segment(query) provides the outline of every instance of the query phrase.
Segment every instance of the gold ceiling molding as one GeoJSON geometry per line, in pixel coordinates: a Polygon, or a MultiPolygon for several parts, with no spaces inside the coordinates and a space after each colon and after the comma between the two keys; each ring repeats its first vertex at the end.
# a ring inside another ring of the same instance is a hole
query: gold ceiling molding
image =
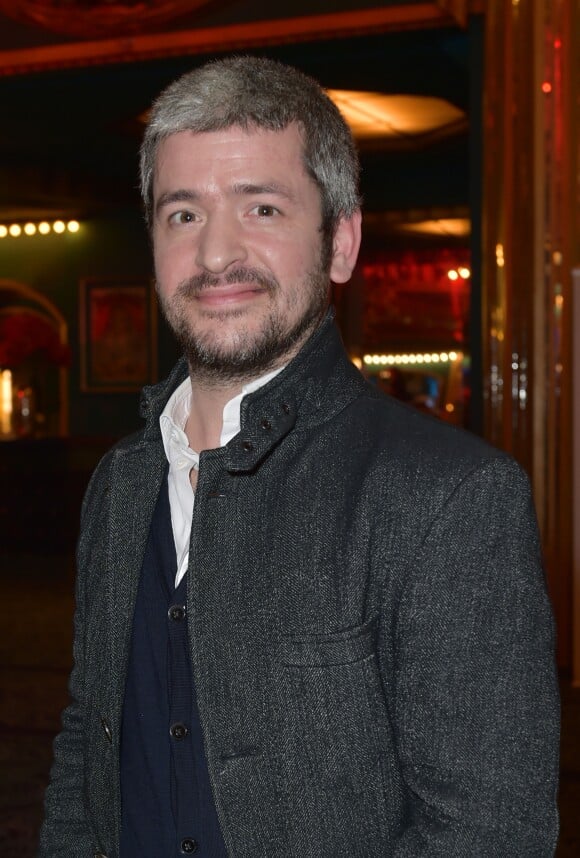
{"type": "MultiPolygon", "coordinates": [[[[265,46],[358,36],[410,29],[447,26],[453,21],[451,14],[436,2],[421,2],[334,13],[255,22],[225,26],[126,36],[120,38],[85,41],[0,52],[0,77],[48,70],[142,61],[173,56],[186,56],[204,53],[219,53],[265,46]]],[[[0,10],[11,8],[13,0],[0,0],[0,10]]]]}
{"type": "Polygon", "coordinates": [[[22,23],[33,24],[60,34],[84,38],[97,38],[130,33],[139,33],[205,6],[210,0],[123,0],[45,0],[0,0],[0,11],[7,16],[22,23]]]}

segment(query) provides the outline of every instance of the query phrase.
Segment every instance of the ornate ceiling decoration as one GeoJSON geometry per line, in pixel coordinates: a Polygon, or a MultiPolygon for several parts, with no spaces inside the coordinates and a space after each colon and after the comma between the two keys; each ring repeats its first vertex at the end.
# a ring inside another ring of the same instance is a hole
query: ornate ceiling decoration
{"type": "Polygon", "coordinates": [[[208,4],[209,0],[18,0],[0,0],[0,11],[7,16],[22,23],[34,24],[54,32],[69,36],[94,39],[144,32],[177,17],[186,15],[208,4]]]}

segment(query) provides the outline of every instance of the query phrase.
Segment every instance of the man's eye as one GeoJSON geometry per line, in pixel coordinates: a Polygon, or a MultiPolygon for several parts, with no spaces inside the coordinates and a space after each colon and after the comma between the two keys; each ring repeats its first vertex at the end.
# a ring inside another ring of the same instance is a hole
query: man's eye
{"type": "Polygon", "coordinates": [[[195,217],[193,213],[189,211],[179,211],[172,214],[169,218],[169,222],[173,224],[184,224],[191,223],[195,221],[195,217]]]}
{"type": "Polygon", "coordinates": [[[278,210],[273,206],[265,204],[261,204],[255,207],[254,211],[258,217],[263,218],[273,217],[272,216],[278,213],[278,210]]]}

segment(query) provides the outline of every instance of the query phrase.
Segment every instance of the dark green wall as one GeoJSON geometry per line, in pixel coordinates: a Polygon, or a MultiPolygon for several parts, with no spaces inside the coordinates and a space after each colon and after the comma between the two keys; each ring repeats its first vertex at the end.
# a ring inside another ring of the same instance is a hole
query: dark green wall
{"type": "MultiPolygon", "coordinates": [[[[13,280],[30,286],[43,294],[53,302],[65,317],[68,325],[72,357],[69,381],[70,434],[74,436],[97,436],[118,437],[139,427],[141,423],[138,413],[139,393],[83,393],[80,389],[79,322],[79,283],[84,278],[118,278],[121,285],[125,278],[150,280],[152,271],[151,256],[145,229],[139,212],[128,210],[105,218],[82,221],[79,233],[71,234],[12,238],[6,237],[0,241],[0,279],[13,280]]],[[[178,353],[164,323],[158,319],[158,354],[159,374],[165,374],[178,353]]]]}

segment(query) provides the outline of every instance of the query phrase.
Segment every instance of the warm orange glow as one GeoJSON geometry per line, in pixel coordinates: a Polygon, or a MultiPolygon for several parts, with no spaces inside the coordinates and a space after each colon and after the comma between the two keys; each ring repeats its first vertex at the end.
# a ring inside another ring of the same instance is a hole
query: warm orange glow
{"type": "Polygon", "coordinates": [[[5,370],[0,373],[0,428],[1,434],[6,435],[10,433],[12,414],[12,398],[13,394],[12,383],[12,374],[10,370],[5,370]]]}
{"type": "Polygon", "coordinates": [[[389,95],[373,92],[338,90],[327,90],[328,94],[340,110],[355,135],[360,138],[384,136],[396,137],[422,134],[452,125],[466,119],[465,113],[445,100],[440,98],[408,95],[389,95]]]}
{"type": "Polygon", "coordinates": [[[461,237],[470,236],[471,224],[469,218],[449,218],[406,223],[402,223],[396,226],[397,232],[413,233],[420,234],[426,234],[461,237]]]}

